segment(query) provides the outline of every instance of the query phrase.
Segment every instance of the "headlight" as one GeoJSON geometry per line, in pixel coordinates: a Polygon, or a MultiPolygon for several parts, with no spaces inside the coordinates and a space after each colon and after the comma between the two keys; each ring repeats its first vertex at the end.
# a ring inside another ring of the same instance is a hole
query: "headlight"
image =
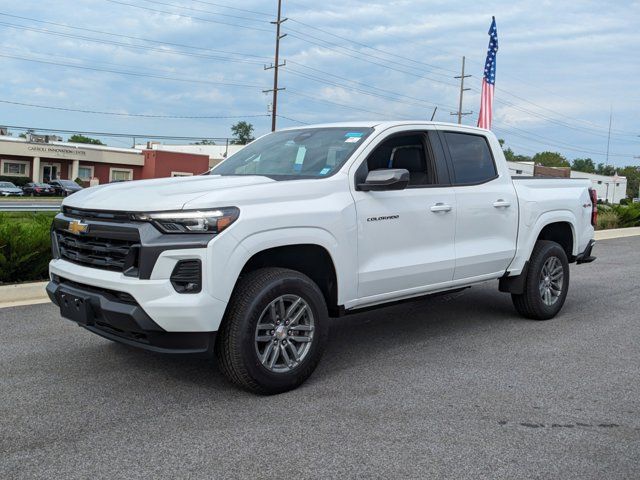
{"type": "Polygon", "coordinates": [[[193,211],[179,211],[133,214],[134,220],[151,222],[157,228],[164,233],[211,233],[216,234],[221,232],[233,223],[239,217],[239,209],[235,207],[225,207],[217,209],[193,211]]]}

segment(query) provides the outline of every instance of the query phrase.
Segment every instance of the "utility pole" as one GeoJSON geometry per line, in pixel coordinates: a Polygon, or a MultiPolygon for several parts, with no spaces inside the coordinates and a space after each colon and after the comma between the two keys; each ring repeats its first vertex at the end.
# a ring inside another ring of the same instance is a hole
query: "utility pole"
{"type": "Polygon", "coordinates": [[[273,97],[272,102],[272,109],[271,113],[272,119],[272,131],[276,131],[277,107],[278,90],[284,90],[284,88],[278,88],[278,75],[279,67],[286,65],[286,61],[281,64],[279,62],[279,50],[280,40],[288,34],[281,34],[281,24],[285,22],[288,18],[281,18],[282,0],[278,0],[277,20],[269,23],[276,25],[276,38],[274,63],[269,66],[265,66],[264,69],[267,70],[274,69],[274,78],[273,89],[263,90],[263,93],[267,93],[272,92],[273,97]]]}
{"type": "Polygon", "coordinates": [[[468,111],[470,112],[463,112],[463,97],[464,91],[470,90],[468,88],[464,88],[464,79],[472,76],[470,75],[465,75],[465,55],[462,58],[462,67],[460,76],[455,76],[456,79],[460,79],[459,105],[458,112],[452,112],[451,115],[457,115],[458,119],[458,124],[462,124],[462,118],[463,116],[472,114],[474,112],[468,111]]]}

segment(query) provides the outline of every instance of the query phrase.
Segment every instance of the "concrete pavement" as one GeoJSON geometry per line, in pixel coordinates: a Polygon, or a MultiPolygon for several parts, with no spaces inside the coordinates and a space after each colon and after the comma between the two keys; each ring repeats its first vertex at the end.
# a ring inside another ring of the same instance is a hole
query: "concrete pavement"
{"type": "Polygon", "coordinates": [[[594,264],[572,266],[571,289],[562,314],[548,322],[529,321],[516,316],[508,295],[499,293],[495,281],[447,296],[418,301],[334,320],[331,341],[317,372],[298,390],[274,397],[258,397],[233,388],[207,361],[159,356],[108,342],[60,318],[52,304],[0,309],[0,478],[440,478],[463,479],[493,478],[638,479],[640,468],[640,322],[638,295],[640,237],[601,241],[594,252],[598,259],[594,264]]]}

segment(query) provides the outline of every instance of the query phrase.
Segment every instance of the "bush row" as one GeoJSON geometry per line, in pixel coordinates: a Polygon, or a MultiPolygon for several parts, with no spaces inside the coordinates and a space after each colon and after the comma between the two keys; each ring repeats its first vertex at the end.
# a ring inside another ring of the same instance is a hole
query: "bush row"
{"type": "Polygon", "coordinates": [[[25,177],[9,176],[4,176],[0,175],[0,182],[6,181],[12,183],[18,187],[22,187],[23,186],[27,183],[31,182],[31,178],[24,176],[25,177]]]}
{"type": "Polygon", "coordinates": [[[50,227],[54,213],[0,213],[0,283],[12,283],[28,281],[43,280],[47,278],[48,265],[51,255],[50,227]]]}
{"type": "Polygon", "coordinates": [[[640,226],[640,203],[632,203],[625,205],[598,205],[598,219],[597,228],[598,230],[614,228],[623,228],[640,226]]]}

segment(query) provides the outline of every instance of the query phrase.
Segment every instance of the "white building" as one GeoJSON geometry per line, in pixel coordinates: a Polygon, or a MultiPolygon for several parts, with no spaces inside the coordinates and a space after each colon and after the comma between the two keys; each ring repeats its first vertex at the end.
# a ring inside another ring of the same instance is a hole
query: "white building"
{"type": "Polygon", "coordinates": [[[229,156],[242,149],[245,145],[226,144],[218,145],[197,145],[193,144],[185,145],[178,145],[164,144],[157,142],[149,142],[145,144],[136,144],[135,149],[144,150],[148,149],[155,150],[206,155],[209,156],[209,166],[213,167],[229,156]]]}
{"type": "MultiPolygon", "coordinates": [[[[597,193],[598,199],[612,203],[619,204],[621,199],[626,198],[627,185],[627,181],[626,177],[620,176],[607,176],[582,172],[571,170],[571,178],[578,178],[589,179],[597,193]]],[[[512,175],[533,176],[534,166],[534,162],[507,162],[512,175]]]]}

